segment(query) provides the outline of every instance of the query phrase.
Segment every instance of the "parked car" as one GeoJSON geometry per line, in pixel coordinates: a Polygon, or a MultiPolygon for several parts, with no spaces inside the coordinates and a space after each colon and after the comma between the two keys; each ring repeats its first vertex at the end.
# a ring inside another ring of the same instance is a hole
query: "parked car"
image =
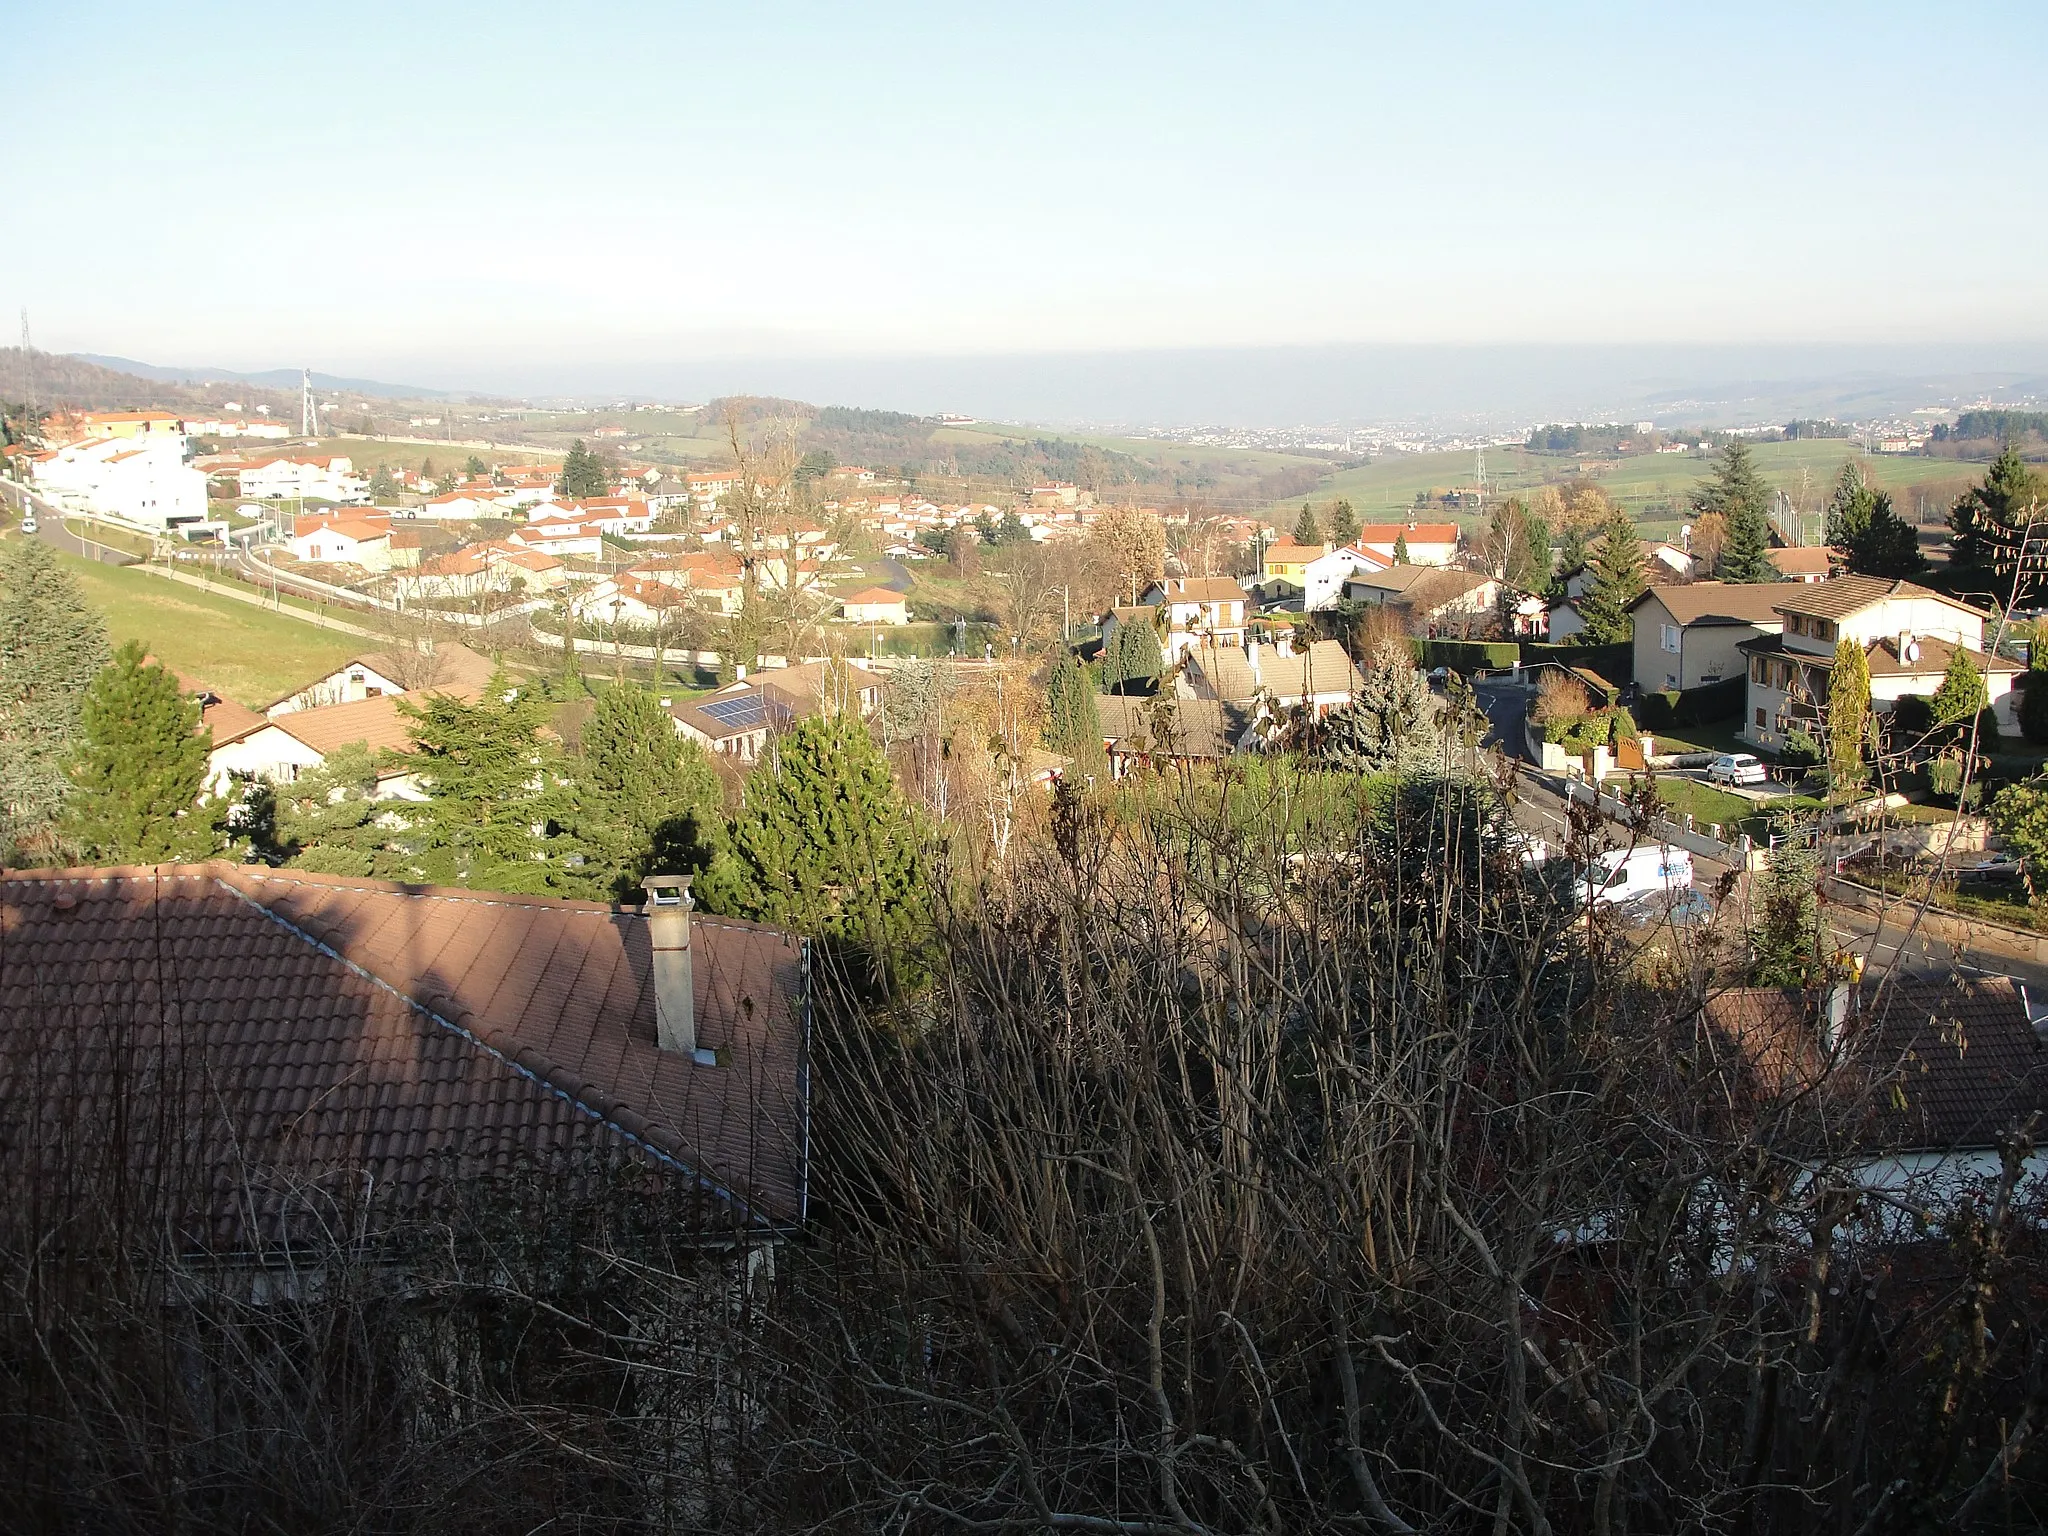
{"type": "Polygon", "coordinates": [[[1718,755],[1708,766],[1708,777],[1711,782],[1733,785],[1760,785],[1768,782],[1768,774],[1764,764],[1754,754],[1740,753],[1718,755]]]}
{"type": "Polygon", "coordinates": [[[20,530],[23,534],[33,536],[39,532],[39,523],[33,515],[25,516],[20,525],[20,530]]]}
{"type": "Polygon", "coordinates": [[[1713,905],[1704,893],[1696,888],[1687,886],[1638,898],[1621,909],[1621,915],[1632,928],[1667,922],[1676,927],[1707,922],[1712,918],[1713,905]]]}
{"type": "Polygon", "coordinates": [[[1654,844],[1632,848],[1611,850],[1596,857],[1577,884],[1578,900],[1597,906],[1623,906],[1652,897],[1669,897],[1673,892],[1690,889],[1694,882],[1693,856],[1686,849],[1654,844]]]}

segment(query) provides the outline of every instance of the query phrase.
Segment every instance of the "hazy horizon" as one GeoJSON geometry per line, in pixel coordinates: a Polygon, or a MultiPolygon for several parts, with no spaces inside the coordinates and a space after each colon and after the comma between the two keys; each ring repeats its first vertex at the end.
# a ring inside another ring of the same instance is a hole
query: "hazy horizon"
{"type": "MultiPolygon", "coordinates": [[[[29,309],[38,348],[253,370],[309,363],[333,374],[516,393],[702,393],[740,387],[1050,419],[1359,418],[1386,408],[1323,398],[1407,379],[1424,397],[1463,399],[1457,348],[1648,346],[1696,356],[1720,346],[1995,353],[2029,374],[2048,351],[2048,210],[2010,175],[2048,147],[2032,78],[2048,47],[2048,7],[1717,6],[1710,18],[1611,6],[1047,6],[989,15],[914,3],[753,13],[706,6],[470,4],[425,9],[370,4],[339,28],[313,13],[225,7],[199,27],[181,13],[110,4],[14,17],[10,104],[35,146],[20,234],[0,245],[0,305],[29,309]],[[1432,364],[1307,360],[1320,382],[1289,385],[1281,352],[1446,348],[1432,364]]],[[[1629,391],[1662,369],[1559,378],[1563,393],[1629,391]]],[[[1711,369],[1666,382],[1682,390],[1752,377],[1711,369]]],[[[1509,366],[1503,394],[1527,399],[1526,378],[1509,366]]],[[[1771,378],[1815,377],[1789,358],[1771,378]]]]}

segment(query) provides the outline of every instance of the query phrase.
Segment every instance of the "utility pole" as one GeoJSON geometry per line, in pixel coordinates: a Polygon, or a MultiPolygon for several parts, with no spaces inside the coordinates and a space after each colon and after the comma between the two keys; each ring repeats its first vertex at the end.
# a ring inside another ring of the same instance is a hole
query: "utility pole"
{"type": "Polygon", "coordinates": [[[36,411],[34,370],[28,309],[24,306],[20,310],[21,336],[26,398],[25,405],[27,429],[40,435],[36,411]]]}

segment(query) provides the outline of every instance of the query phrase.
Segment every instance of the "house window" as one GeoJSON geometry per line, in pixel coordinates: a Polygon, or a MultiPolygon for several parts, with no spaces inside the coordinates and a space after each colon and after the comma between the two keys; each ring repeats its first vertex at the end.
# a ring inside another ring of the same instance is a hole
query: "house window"
{"type": "Polygon", "coordinates": [[[1661,639],[1662,647],[1665,651],[1676,654],[1680,649],[1680,630],[1677,625],[1665,624],[1661,626],[1661,639]]]}
{"type": "Polygon", "coordinates": [[[1765,728],[1766,724],[1766,710],[1762,707],[1757,707],[1754,712],[1755,718],[1755,726],[1760,729],[1765,728]]]}

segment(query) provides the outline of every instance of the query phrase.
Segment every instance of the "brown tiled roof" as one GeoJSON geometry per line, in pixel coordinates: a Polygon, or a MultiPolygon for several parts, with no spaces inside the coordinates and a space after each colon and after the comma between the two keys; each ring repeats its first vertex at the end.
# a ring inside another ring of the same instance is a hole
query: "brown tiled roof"
{"type": "Polygon", "coordinates": [[[1826,576],[1832,568],[1832,551],[1825,546],[1807,546],[1798,548],[1773,548],[1766,553],[1773,564],[1787,578],[1816,574],[1826,576]]]}
{"type": "MultiPolygon", "coordinates": [[[[1892,676],[1927,676],[1944,674],[1958,646],[1944,639],[1932,636],[1918,636],[1914,642],[1920,652],[1918,662],[1906,663],[1900,659],[1897,636],[1887,636],[1866,646],[1867,663],[1873,678],[1892,676]]],[[[2016,673],[2026,670],[2022,664],[1994,655],[1990,656],[1968,647],[1960,647],[1980,673],[2016,673]]]]}
{"type": "Polygon", "coordinates": [[[1396,594],[1388,600],[1423,613],[1431,612],[1466,596],[1493,579],[1481,573],[1433,566],[1397,566],[1385,571],[1354,574],[1347,579],[1347,585],[1354,584],[1396,594]]]}
{"type": "Polygon", "coordinates": [[[350,702],[294,711],[265,720],[324,756],[342,747],[360,743],[374,753],[386,751],[412,752],[411,722],[398,711],[398,700],[408,695],[383,695],[350,702]]]}
{"type": "Polygon", "coordinates": [[[1246,595],[1242,587],[1236,580],[1225,577],[1205,577],[1201,578],[1169,578],[1160,584],[1168,600],[1175,602],[1244,602],[1246,595]]]}
{"type": "Polygon", "coordinates": [[[1256,643],[1259,666],[1255,672],[1243,646],[1207,643],[1191,647],[1188,656],[1218,697],[1228,702],[1249,703],[1263,690],[1285,700],[1315,694],[1356,693],[1363,680],[1338,642],[1323,639],[1289,656],[1281,656],[1276,647],[1256,643]]]}
{"type": "Polygon", "coordinates": [[[1782,627],[1783,618],[1778,610],[1784,599],[1784,583],[1745,583],[1697,582],[1685,585],[1656,586],[1648,590],[1631,605],[1631,612],[1653,601],[1661,604],[1678,624],[1716,626],[1746,624],[1775,630],[1782,627]]]}
{"type": "Polygon", "coordinates": [[[1218,700],[1099,695],[1097,703],[1104,743],[1121,745],[1125,750],[1177,757],[1208,759],[1230,756],[1249,722],[1248,711],[1237,705],[1218,700]]]}
{"type": "Polygon", "coordinates": [[[1847,574],[1819,583],[1784,584],[1776,588],[1782,611],[1838,621],[1893,596],[1934,600],[1982,618],[1982,612],[1945,595],[1909,581],[1847,574]]]}
{"type": "Polygon", "coordinates": [[[265,716],[235,701],[225,698],[208,685],[180,674],[175,674],[181,693],[199,697],[201,704],[201,726],[212,731],[212,745],[217,748],[242,739],[270,723],[265,716]]]}
{"type": "Polygon", "coordinates": [[[1844,1126],[1871,1148],[1942,1151],[1984,1148],[2037,1111],[2048,1117],[2048,1055],[2013,981],[2003,977],[1979,980],[1899,978],[1865,988],[1844,1029],[1844,1049],[1831,1065],[1819,1042],[1817,1014],[1821,999],[1796,991],[1738,987],[1708,1000],[1706,1022],[1736,1047],[1768,1092],[1786,1092],[1824,1085],[1829,1100],[1852,1114],[1844,1126]]]}
{"type": "MultiPolygon", "coordinates": [[[[202,1175],[171,1215],[208,1240],[232,1245],[275,1230],[312,1195],[373,1198],[383,1210],[418,1209],[463,1183],[536,1165],[571,1172],[578,1160],[683,1177],[701,1190],[705,1212],[783,1224],[803,1214],[805,1133],[801,952],[794,938],[758,925],[699,916],[691,923],[698,1043],[719,1053],[715,1067],[657,1048],[646,921],[633,909],[214,864],[10,873],[0,879],[0,1101],[13,1106],[49,1093],[49,1073],[76,1068],[77,1079],[38,1113],[112,1123],[109,1048],[118,1041],[139,1097],[188,1096],[179,1135],[202,1175]]],[[[10,1162],[58,1148],[8,1146],[10,1162]]]]}
{"type": "Polygon", "coordinates": [[[459,642],[443,641],[436,645],[430,657],[417,653],[376,652],[352,658],[349,665],[364,664],[382,675],[413,684],[414,691],[444,693],[474,701],[482,697],[496,672],[496,664],[488,657],[459,642]]]}

